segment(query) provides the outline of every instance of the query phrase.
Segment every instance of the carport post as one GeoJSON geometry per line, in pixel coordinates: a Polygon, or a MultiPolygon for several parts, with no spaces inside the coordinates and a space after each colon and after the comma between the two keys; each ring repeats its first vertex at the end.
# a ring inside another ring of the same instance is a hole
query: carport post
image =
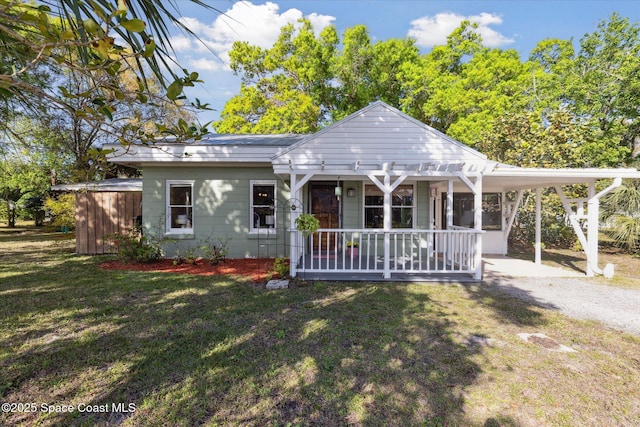
{"type": "Polygon", "coordinates": [[[541,239],[541,190],[538,186],[536,189],[536,202],[535,225],[535,264],[541,264],[541,254],[542,250],[541,239]]]}

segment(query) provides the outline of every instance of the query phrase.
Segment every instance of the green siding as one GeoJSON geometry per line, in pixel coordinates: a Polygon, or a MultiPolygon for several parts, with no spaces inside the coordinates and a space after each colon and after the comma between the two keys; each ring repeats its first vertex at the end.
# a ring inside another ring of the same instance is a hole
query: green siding
{"type": "MultiPolygon", "coordinates": [[[[165,237],[166,180],[194,180],[194,212],[193,216],[194,234],[185,236],[170,236],[171,240],[164,244],[165,256],[174,256],[178,249],[182,255],[191,248],[199,248],[207,238],[228,238],[229,254],[230,258],[255,257],[275,257],[288,255],[289,238],[287,231],[289,223],[288,201],[290,197],[288,184],[275,176],[271,167],[258,168],[226,167],[213,168],[205,167],[148,167],[143,172],[143,223],[146,235],[165,237]],[[276,180],[279,204],[276,210],[277,231],[272,231],[270,235],[250,233],[250,184],[251,180],[276,180]]],[[[349,229],[358,229],[363,227],[364,181],[343,181],[343,195],[341,200],[343,212],[343,227],[349,229]],[[346,197],[348,188],[355,189],[355,197],[346,197]]],[[[428,229],[429,219],[429,182],[421,181],[416,183],[415,206],[415,228],[428,229]]],[[[307,191],[305,186],[303,193],[306,202],[307,191]]]]}
{"type": "Polygon", "coordinates": [[[358,229],[363,227],[363,184],[359,181],[344,181],[343,186],[342,206],[343,212],[343,226],[347,229],[358,229]],[[346,195],[349,188],[355,189],[355,197],[347,197],[346,195]]]}
{"type": "Polygon", "coordinates": [[[429,224],[429,205],[430,195],[429,182],[423,181],[417,181],[415,200],[414,202],[416,206],[416,215],[417,217],[415,223],[416,228],[424,229],[428,228],[429,224]]]}
{"type": "Polygon", "coordinates": [[[229,257],[271,257],[284,256],[288,239],[285,231],[288,226],[289,217],[285,202],[276,211],[277,231],[272,231],[270,235],[250,233],[250,181],[255,180],[276,180],[277,200],[286,202],[289,198],[289,186],[275,176],[271,167],[259,168],[222,167],[218,168],[200,168],[166,167],[164,168],[145,168],[143,175],[143,219],[146,234],[156,236],[165,235],[166,195],[166,180],[194,180],[194,209],[193,218],[194,234],[190,236],[168,236],[175,241],[164,244],[166,256],[175,256],[176,249],[183,253],[191,248],[199,248],[207,238],[229,238],[229,257]]]}

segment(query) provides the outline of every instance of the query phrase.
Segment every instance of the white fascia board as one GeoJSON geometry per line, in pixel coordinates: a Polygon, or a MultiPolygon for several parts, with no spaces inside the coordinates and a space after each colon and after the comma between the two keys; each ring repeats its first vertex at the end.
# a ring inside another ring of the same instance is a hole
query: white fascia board
{"type": "Polygon", "coordinates": [[[635,179],[640,179],[640,172],[635,169],[611,169],[586,168],[582,169],[575,168],[555,169],[533,168],[507,168],[494,170],[485,174],[484,187],[503,191],[506,190],[514,190],[552,187],[566,185],[587,183],[602,179],[626,178],[635,179]]]}
{"type": "Polygon", "coordinates": [[[640,178],[640,173],[637,169],[627,168],[567,168],[557,169],[535,168],[495,168],[494,170],[487,172],[486,176],[503,177],[527,177],[550,178],[583,178],[600,179],[620,177],[623,178],[640,178]]]}
{"type": "Polygon", "coordinates": [[[124,163],[150,164],[159,163],[163,164],[200,163],[271,163],[270,158],[283,147],[275,146],[254,146],[214,145],[192,145],[172,144],[170,145],[142,146],[133,146],[126,148],[119,146],[111,146],[105,145],[105,149],[115,148],[115,152],[107,156],[109,162],[124,163]]]}

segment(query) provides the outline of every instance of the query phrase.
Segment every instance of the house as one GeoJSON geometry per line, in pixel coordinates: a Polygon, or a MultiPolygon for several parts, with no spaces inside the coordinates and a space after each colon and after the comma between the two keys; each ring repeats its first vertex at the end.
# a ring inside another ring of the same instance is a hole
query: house
{"type": "MultiPolygon", "coordinates": [[[[622,178],[640,178],[636,169],[528,169],[499,164],[480,153],[382,102],[376,102],[312,135],[212,135],[194,144],[159,143],[154,146],[112,147],[115,151],[109,160],[143,170],[143,224],[145,233],[170,238],[174,249],[185,250],[210,237],[229,237],[230,257],[290,256],[292,276],[369,278],[448,277],[482,279],[482,254],[506,254],[508,237],[524,189],[556,188],[588,257],[587,275],[602,273],[597,264],[598,204],[600,197],[620,184],[622,178]],[[320,221],[320,230],[305,238],[294,223],[302,213],[313,213],[320,221]],[[590,196],[585,200],[571,200],[564,196],[562,185],[586,182],[590,196]],[[595,181],[613,178],[613,184],[596,194],[595,181]],[[506,193],[516,191],[516,200],[508,200],[506,193]],[[587,218],[587,233],[582,232],[587,218]]],[[[540,216],[538,212],[537,262],[540,254],[540,216]]]]}

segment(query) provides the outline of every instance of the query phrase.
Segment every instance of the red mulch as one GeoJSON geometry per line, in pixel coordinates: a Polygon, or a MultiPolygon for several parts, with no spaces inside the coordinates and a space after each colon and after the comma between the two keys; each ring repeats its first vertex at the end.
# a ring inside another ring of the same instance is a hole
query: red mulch
{"type": "Polygon", "coordinates": [[[147,271],[203,275],[207,276],[218,275],[236,275],[252,279],[255,282],[265,282],[267,278],[278,276],[273,271],[273,266],[274,260],[265,258],[255,259],[246,258],[248,259],[229,259],[217,265],[212,265],[206,260],[198,259],[195,264],[190,264],[184,263],[177,265],[173,265],[173,259],[165,259],[152,263],[124,263],[118,260],[110,261],[103,263],[98,267],[109,270],[120,270],[147,271]]]}

